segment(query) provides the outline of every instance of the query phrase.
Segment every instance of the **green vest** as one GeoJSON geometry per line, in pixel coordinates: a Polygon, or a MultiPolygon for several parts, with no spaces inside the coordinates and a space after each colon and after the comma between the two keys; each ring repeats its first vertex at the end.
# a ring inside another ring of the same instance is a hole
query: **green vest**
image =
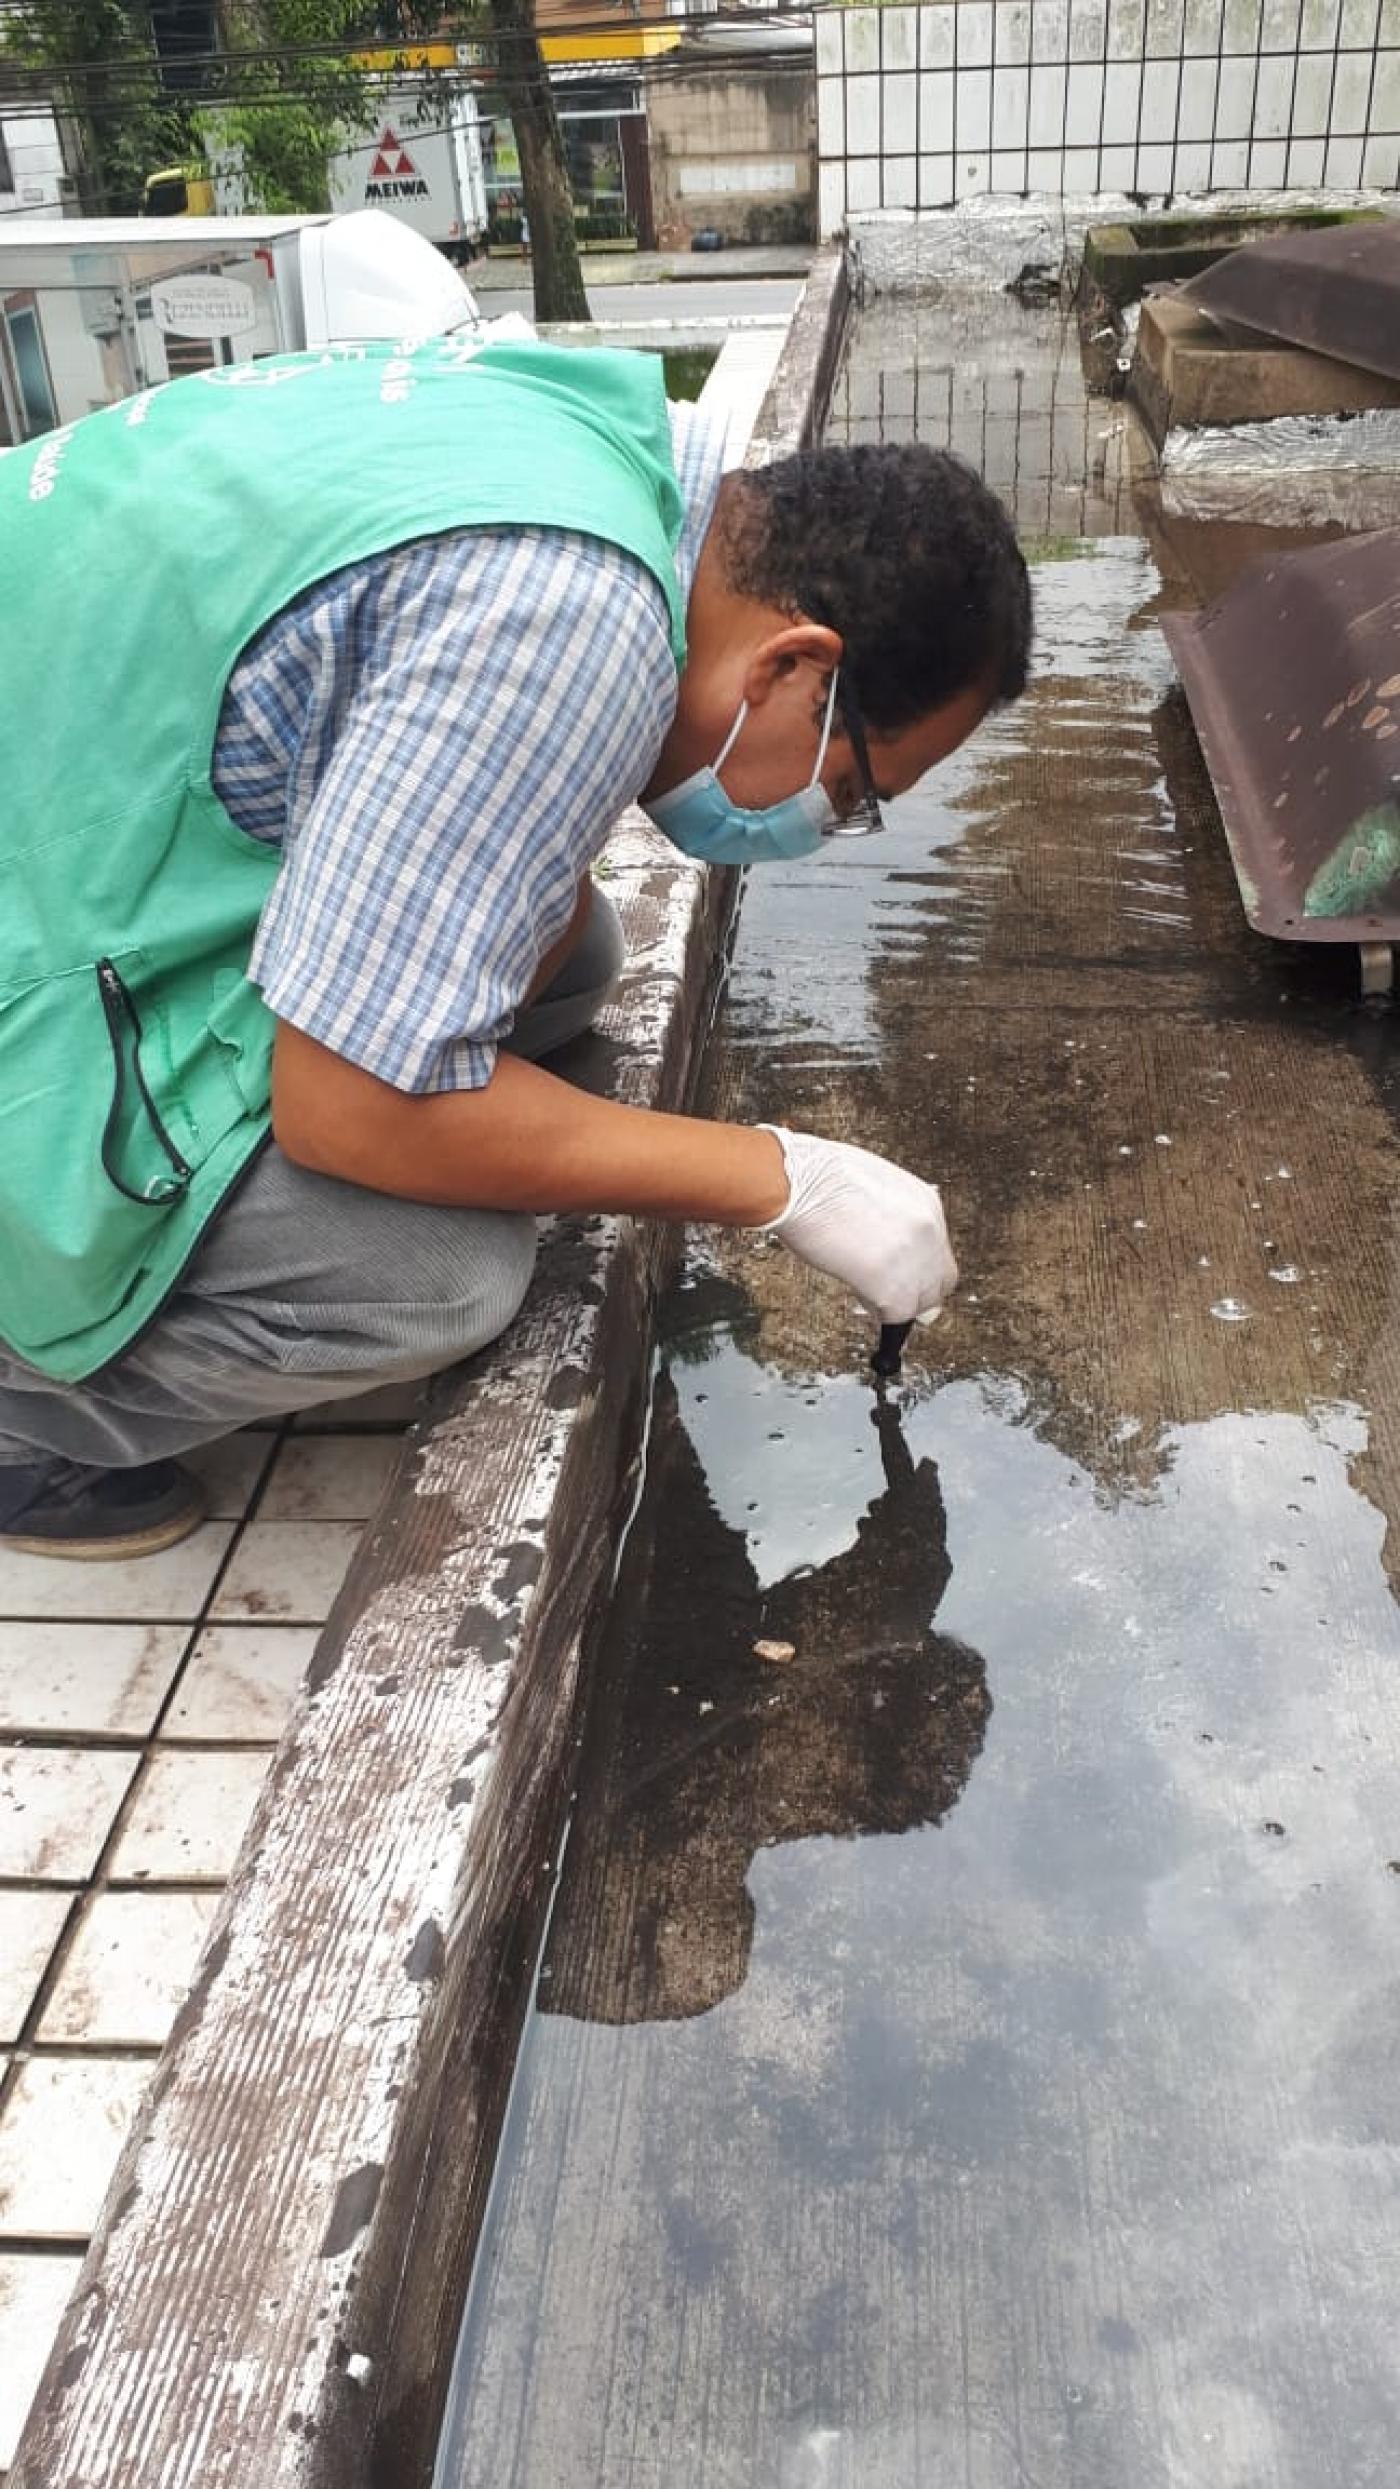
{"type": "Polygon", "coordinates": [[[269,1130],[273,1017],[245,975],[253,934],[281,861],[277,848],[241,833],[213,792],[210,771],[224,689],[240,652],[288,602],[339,568],[413,539],[460,526],[547,526],[586,532],[627,550],[657,578],[667,596],[677,668],[684,660],[684,611],[673,558],[682,523],[659,357],[521,343],[479,350],[441,339],[276,359],[204,373],[113,406],[0,458],[0,1282],[0,1339],[36,1368],[66,1381],[86,1378],[128,1346],[174,1288],[210,1219],[269,1130]]]}

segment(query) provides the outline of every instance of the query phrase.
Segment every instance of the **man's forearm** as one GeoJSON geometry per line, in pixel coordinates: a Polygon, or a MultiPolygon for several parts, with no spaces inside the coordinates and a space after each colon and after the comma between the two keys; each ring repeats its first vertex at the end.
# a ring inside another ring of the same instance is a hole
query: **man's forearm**
{"type": "Polygon", "coordinates": [[[371,1190],[436,1204],[529,1211],[614,1211],[732,1225],[758,1225],[783,1211],[789,1191],[781,1148],[772,1134],[747,1127],[640,1110],[595,1098],[534,1065],[504,1054],[485,1089],[428,1096],[406,1095],[364,1073],[285,1024],[279,1029],[273,1073],[273,1132],[281,1148],[296,1162],[371,1190]]]}

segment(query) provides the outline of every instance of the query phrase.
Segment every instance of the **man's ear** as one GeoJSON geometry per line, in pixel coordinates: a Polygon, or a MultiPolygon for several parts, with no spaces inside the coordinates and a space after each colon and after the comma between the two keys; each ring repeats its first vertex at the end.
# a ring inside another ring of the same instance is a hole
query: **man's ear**
{"type": "Polygon", "coordinates": [[[751,709],[760,708],[780,685],[788,682],[800,668],[809,668],[823,681],[840,662],[844,648],[840,634],[825,625],[804,621],[788,626],[761,641],[753,650],[745,674],[743,696],[751,709]]]}

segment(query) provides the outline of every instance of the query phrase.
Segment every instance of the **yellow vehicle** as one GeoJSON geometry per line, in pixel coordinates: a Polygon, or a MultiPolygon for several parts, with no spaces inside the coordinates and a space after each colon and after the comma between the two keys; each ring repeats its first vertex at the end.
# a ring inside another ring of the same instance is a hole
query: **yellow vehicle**
{"type": "Polygon", "coordinates": [[[146,217],[209,217],[217,213],[214,188],[207,166],[199,162],[161,168],[149,176],[144,184],[142,214],[146,217]]]}

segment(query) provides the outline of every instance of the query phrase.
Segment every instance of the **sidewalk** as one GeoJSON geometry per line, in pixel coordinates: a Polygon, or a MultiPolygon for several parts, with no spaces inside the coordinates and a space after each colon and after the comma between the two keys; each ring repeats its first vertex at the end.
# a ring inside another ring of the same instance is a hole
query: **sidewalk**
{"type": "MultiPolygon", "coordinates": [[[[712,280],[800,279],[806,275],[815,255],[815,246],[773,246],[727,248],[713,253],[628,252],[583,254],[580,262],[585,288],[591,290],[621,286],[712,280]]],[[[463,271],[472,292],[516,291],[529,281],[528,264],[517,254],[482,260],[463,271]]]]}

